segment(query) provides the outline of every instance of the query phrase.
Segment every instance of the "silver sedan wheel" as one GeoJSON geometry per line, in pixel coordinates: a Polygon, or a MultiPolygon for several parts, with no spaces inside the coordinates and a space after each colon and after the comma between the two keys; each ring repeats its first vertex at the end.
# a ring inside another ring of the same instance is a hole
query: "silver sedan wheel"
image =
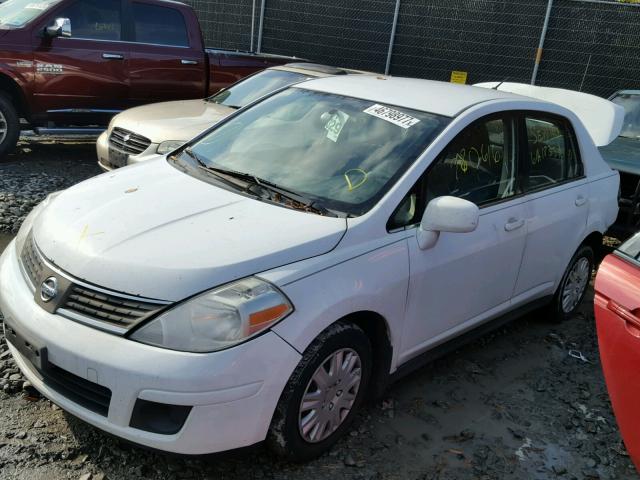
{"type": "Polygon", "coordinates": [[[8,124],[6,118],[2,112],[0,110],[0,144],[2,144],[5,140],[8,134],[8,124]]]}
{"type": "Polygon", "coordinates": [[[311,379],[302,398],[299,411],[299,430],[303,439],[310,443],[318,443],[323,441],[338,429],[350,412],[356,399],[361,384],[362,370],[361,360],[357,352],[351,349],[341,349],[330,355],[318,368],[311,379]]]}
{"type": "Polygon", "coordinates": [[[590,276],[590,261],[586,258],[582,257],[574,264],[567,277],[562,293],[562,308],[564,313],[569,313],[573,311],[580,301],[587,287],[590,276]]]}

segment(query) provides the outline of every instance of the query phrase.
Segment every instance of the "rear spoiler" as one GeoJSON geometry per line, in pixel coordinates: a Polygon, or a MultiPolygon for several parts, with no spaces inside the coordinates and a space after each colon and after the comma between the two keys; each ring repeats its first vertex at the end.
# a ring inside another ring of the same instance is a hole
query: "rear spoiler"
{"type": "Polygon", "coordinates": [[[618,137],[623,127],[625,112],[623,107],[615,104],[608,100],[589,94],[563,89],[533,86],[526,84],[502,82],[489,82],[476,84],[477,87],[489,88],[525,96],[557,104],[572,111],[583,123],[597,147],[602,147],[608,145],[618,137]]]}

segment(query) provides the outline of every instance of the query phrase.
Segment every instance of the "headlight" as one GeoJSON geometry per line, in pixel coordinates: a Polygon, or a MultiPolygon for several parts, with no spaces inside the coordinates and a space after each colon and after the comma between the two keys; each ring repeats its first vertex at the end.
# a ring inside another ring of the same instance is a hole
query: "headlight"
{"type": "Polygon", "coordinates": [[[36,219],[48,204],[56,197],[62,193],[60,190],[47,196],[44,201],[37,205],[27,216],[23,222],[19,231],[16,237],[16,250],[19,256],[22,251],[26,239],[33,226],[36,219]]]}
{"type": "Polygon", "coordinates": [[[178,140],[171,140],[163,142],[159,145],[157,149],[157,153],[161,155],[167,154],[183,146],[187,142],[178,140]]]}
{"type": "Polygon", "coordinates": [[[293,307],[286,297],[275,286],[254,277],[251,277],[220,287],[193,298],[166,312],[134,332],[129,338],[138,342],[170,349],[198,353],[213,352],[239,344],[267,329],[286,317],[293,311],[293,307]]]}

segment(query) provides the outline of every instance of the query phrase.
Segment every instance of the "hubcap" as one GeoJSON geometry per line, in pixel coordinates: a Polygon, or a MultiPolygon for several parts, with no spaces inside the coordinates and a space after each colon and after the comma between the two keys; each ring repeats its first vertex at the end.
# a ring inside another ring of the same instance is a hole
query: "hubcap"
{"type": "Polygon", "coordinates": [[[8,125],[6,119],[6,118],[2,112],[0,110],[0,144],[2,144],[6,138],[8,133],[8,125]]]}
{"type": "Polygon", "coordinates": [[[310,443],[317,443],[323,441],[339,428],[350,412],[356,399],[361,383],[362,367],[359,355],[353,349],[341,349],[330,355],[318,368],[311,379],[302,398],[299,411],[299,430],[304,440],[310,443]]]}
{"type": "Polygon", "coordinates": [[[573,311],[580,301],[585,291],[589,281],[590,273],[590,264],[587,258],[582,257],[574,264],[567,277],[562,293],[562,308],[564,313],[569,313],[573,311]]]}

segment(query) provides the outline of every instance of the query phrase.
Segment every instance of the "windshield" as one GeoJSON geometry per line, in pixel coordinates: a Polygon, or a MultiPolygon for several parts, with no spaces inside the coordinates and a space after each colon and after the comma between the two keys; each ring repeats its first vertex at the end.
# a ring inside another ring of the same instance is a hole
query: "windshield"
{"type": "Polygon", "coordinates": [[[210,102],[224,105],[233,108],[241,108],[258,99],[270,93],[290,85],[313,78],[313,76],[295,72],[276,70],[266,70],[244,80],[213,96],[208,99],[210,102]]]}
{"type": "Polygon", "coordinates": [[[184,167],[196,159],[206,167],[247,173],[278,186],[302,195],[329,210],[353,216],[361,215],[371,208],[418,157],[449,122],[448,118],[428,113],[402,108],[383,105],[370,101],[313,91],[294,87],[274,95],[224,123],[183,152],[177,161],[184,167]]]}
{"type": "Polygon", "coordinates": [[[28,23],[59,2],[61,0],[8,0],[0,5],[0,27],[19,28],[24,26],[28,23]]]}
{"type": "Polygon", "coordinates": [[[620,135],[624,137],[635,138],[640,138],[640,94],[619,94],[611,100],[613,102],[624,107],[625,111],[625,115],[624,124],[620,135]]]}

